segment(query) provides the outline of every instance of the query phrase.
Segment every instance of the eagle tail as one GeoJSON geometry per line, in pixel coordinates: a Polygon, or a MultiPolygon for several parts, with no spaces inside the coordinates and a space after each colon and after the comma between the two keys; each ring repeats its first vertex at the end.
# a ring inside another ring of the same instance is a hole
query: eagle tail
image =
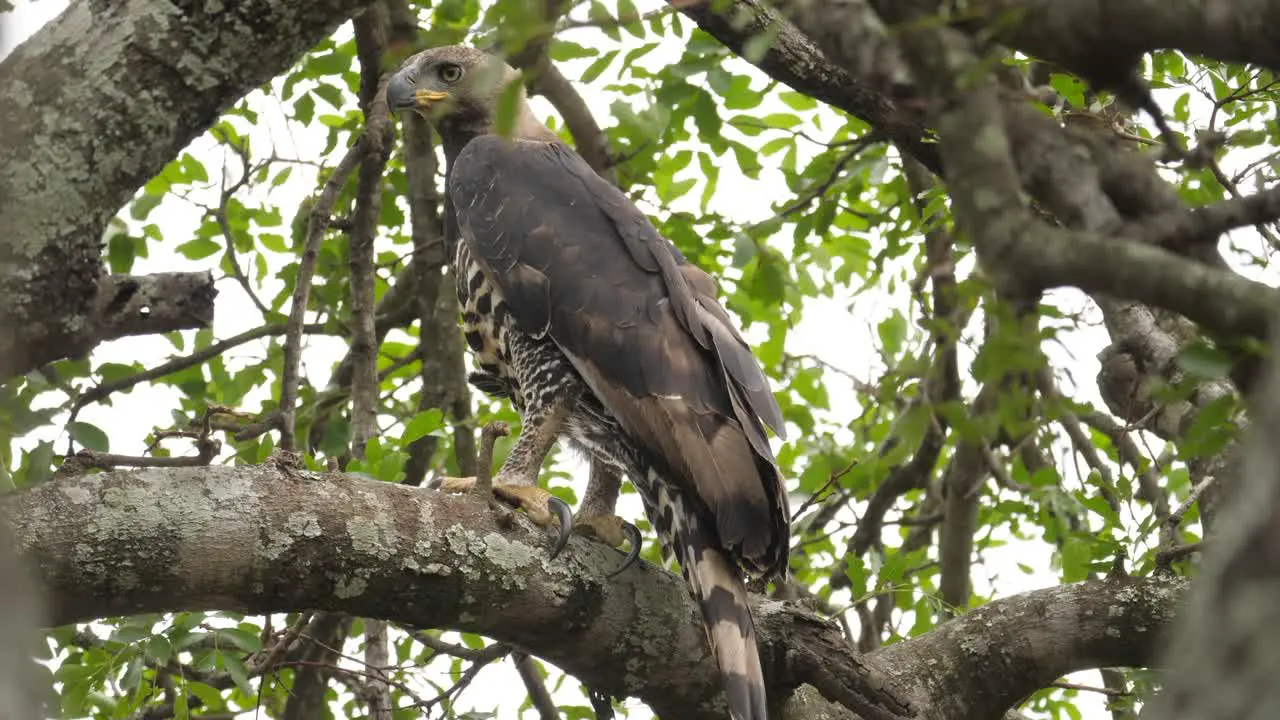
{"type": "Polygon", "coordinates": [[[650,485],[656,492],[657,529],[663,540],[675,553],[680,563],[683,576],[700,608],[708,640],[719,667],[722,685],[727,697],[731,720],[768,720],[765,683],[756,640],[755,626],[747,600],[747,592],[740,573],[728,555],[715,544],[713,536],[702,526],[692,508],[687,508],[681,495],[650,471],[650,485]]]}

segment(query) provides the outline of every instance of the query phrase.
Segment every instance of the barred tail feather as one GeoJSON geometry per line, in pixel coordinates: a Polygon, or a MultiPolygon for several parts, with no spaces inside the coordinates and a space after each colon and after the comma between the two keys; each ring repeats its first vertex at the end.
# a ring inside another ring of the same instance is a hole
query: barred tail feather
{"type": "Polygon", "coordinates": [[[747,600],[747,593],[739,571],[727,555],[714,546],[692,511],[686,512],[682,498],[659,481],[652,484],[656,491],[657,529],[679,560],[683,575],[699,605],[710,646],[717,661],[732,720],[768,720],[765,683],[756,640],[755,626],[747,600]]]}

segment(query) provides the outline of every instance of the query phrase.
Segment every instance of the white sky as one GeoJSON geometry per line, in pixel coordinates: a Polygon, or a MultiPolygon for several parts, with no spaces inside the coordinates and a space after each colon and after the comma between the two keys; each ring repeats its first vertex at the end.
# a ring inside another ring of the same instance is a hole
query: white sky
{"type": "MultiPolygon", "coordinates": [[[[897,278],[895,291],[879,288],[853,298],[841,291],[833,299],[815,298],[805,305],[805,318],[788,337],[788,353],[813,355],[864,380],[873,381],[885,368],[877,352],[876,325],[894,308],[911,309],[913,322],[915,308],[906,300],[909,268],[897,278]]],[[[177,394],[166,388],[143,386],[126,395],[114,395],[111,406],[95,405],[83,410],[79,419],[96,424],[107,432],[114,452],[138,453],[150,429],[171,425],[170,408],[176,407],[177,394]]],[[[1059,584],[1050,564],[1051,548],[1041,541],[1011,540],[1005,545],[985,551],[974,569],[975,592],[1003,596],[1059,584]],[[1019,564],[1033,568],[1029,575],[1019,564]]],[[[1095,354],[1108,342],[1097,311],[1078,292],[1054,292],[1062,309],[1083,311],[1088,325],[1063,334],[1063,342],[1046,344],[1046,352],[1074,381],[1063,379],[1065,392],[1103,408],[1093,380],[1098,368],[1095,354]]],[[[742,176],[734,163],[720,163],[721,177],[711,208],[743,224],[772,217],[771,203],[788,195],[779,170],[769,165],[782,155],[760,158],[766,168],[757,181],[742,176]]],[[[251,97],[263,124],[251,134],[256,157],[264,156],[271,147],[282,157],[335,162],[338,155],[320,159],[324,133],[285,122],[280,101],[256,91],[251,97]]],[[[190,261],[174,253],[172,248],[188,239],[200,222],[202,209],[177,199],[167,199],[148,219],[162,228],[166,243],[149,245],[150,258],[137,260],[133,273],[207,269],[210,259],[190,261]]],[[[485,711],[494,698],[500,698],[499,717],[512,717],[526,694],[510,663],[498,663],[483,671],[456,709],[463,711],[469,700],[485,711]]],[[[223,339],[261,324],[259,315],[234,279],[220,280],[214,336],[223,339]]],[[[0,35],[0,57],[67,7],[65,0],[19,0],[4,35],[0,35]]],[[[148,367],[178,354],[165,338],[143,336],[107,343],[94,352],[95,362],[140,360],[148,367]]],[[[279,205],[286,222],[301,200],[315,191],[314,171],[298,165],[288,183],[273,191],[244,193],[247,202],[279,205]]],[[[345,344],[334,338],[305,338],[304,371],[316,386],[323,387],[333,364],[345,353],[345,344]]],[[[833,410],[825,417],[842,425],[863,411],[849,381],[836,372],[824,374],[833,410]]],[[[602,127],[613,125],[609,109],[616,96],[601,89],[615,77],[616,67],[589,87],[578,86],[602,127]]],[[[217,173],[225,164],[232,180],[238,175],[237,161],[215,148],[208,138],[200,138],[188,149],[209,168],[216,194],[217,173]]],[[[677,60],[681,44],[668,38],[640,62],[649,68],[677,60]]],[[[1086,720],[1108,717],[1098,696],[1087,693],[1076,702],[1086,720]]],[[[229,354],[228,371],[263,352],[264,344],[250,343],[229,354]]],[[[638,518],[642,512],[635,494],[624,497],[618,512],[625,517],[638,518]]],[[[824,108],[822,128],[805,128],[819,139],[841,124],[824,108]]],[[[588,46],[600,35],[593,30],[573,30],[567,38],[588,46]]],[[[579,494],[585,486],[585,467],[562,454],[574,473],[579,494]]],[[[585,705],[571,680],[554,696],[585,705]]],[[[735,57],[733,71],[752,74],[755,88],[763,85],[762,75],[735,57]]],[[[1246,274],[1276,285],[1273,272],[1251,267],[1246,274]]],[[[23,446],[59,435],[60,427],[24,439],[23,446]]],[[[575,79],[590,60],[564,65],[567,76],[575,79]]],[[[1100,685],[1097,673],[1087,672],[1071,678],[1085,684],[1100,685]]],[[[775,100],[766,100],[758,114],[788,110],[775,100]]],[[[555,113],[538,97],[533,106],[542,118],[555,113]]],[[[634,719],[651,717],[635,700],[629,701],[634,719]]],[[[259,296],[268,300],[279,288],[270,278],[259,296]]],[[[697,192],[674,206],[696,210],[697,192]]],[[[641,12],[662,7],[660,0],[637,2],[641,12]]],[[[252,396],[242,409],[252,412],[262,396],[252,396]]],[[[284,262],[284,255],[272,259],[272,273],[284,262]]],[[[1236,239],[1256,246],[1251,232],[1236,239]]],[[[748,330],[749,339],[760,340],[759,327],[748,330]]],[[[211,192],[193,193],[195,200],[207,201],[211,192]]],[[[316,114],[332,111],[320,102],[316,114]]],[[[57,450],[65,448],[65,435],[60,435],[57,450]]],[[[1081,481],[1064,472],[1065,483],[1081,481]]],[[[695,162],[679,178],[698,170],[695,162]]],[[[851,435],[837,433],[836,437],[851,442],[851,435]]],[[[338,32],[348,38],[349,23],[338,32]]],[[[436,681],[448,686],[448,677],[437,677],[436,681]]],[[[966,349],[965,366],[973,356],[966,349]]],[[[1134,526],[1143,518],[1129,517],[1134,526]]],[[[436,693],[422,688],[428,698],[436,693]]]]}

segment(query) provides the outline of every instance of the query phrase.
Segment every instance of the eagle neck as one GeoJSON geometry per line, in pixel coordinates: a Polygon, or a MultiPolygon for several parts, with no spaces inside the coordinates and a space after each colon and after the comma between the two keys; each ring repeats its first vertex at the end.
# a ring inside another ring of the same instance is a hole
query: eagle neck
{"type": "Polygon", "coordinates": [[[445,156],[447,167],[451,167],[463,148],[472,140],[488,133],[487,125],[469,124],[459,124],[441,125],[440,134],[445,156]]]}
{"type": "MultiPolygon", "coordinates": [[[[451,164],[466,145],[477,137],[496,133],[492,116],[488,114],[469,114],[448,119],[440,124],[439,130],[447,164],[451,164]]],[[[513,139],[547,142],[559,142],[559,137],[536,117],[526,102],[520,102],[511,135],[513,139]]]]}

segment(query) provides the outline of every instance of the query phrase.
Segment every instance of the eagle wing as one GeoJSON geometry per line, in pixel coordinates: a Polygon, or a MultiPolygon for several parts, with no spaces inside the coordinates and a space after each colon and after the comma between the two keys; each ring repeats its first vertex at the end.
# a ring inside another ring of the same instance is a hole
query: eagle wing
{"type": "Polygon", "coordinates": [[[623,193],[597,175],[572,149],[557,143],[510,140],[490,135],[469,141],[452,163],[448,183],[456,232],[501,292],[521,331],[540,337],[550,336],[606,407],[667,478],[700,507],[716,529],[722,547],[757,572],[777,571],[786,563],[790,520],[786,495],[761,421],[784,437],[782,417],[764,374],[716,297],[713,278],[688,262],[623,193]]]}

